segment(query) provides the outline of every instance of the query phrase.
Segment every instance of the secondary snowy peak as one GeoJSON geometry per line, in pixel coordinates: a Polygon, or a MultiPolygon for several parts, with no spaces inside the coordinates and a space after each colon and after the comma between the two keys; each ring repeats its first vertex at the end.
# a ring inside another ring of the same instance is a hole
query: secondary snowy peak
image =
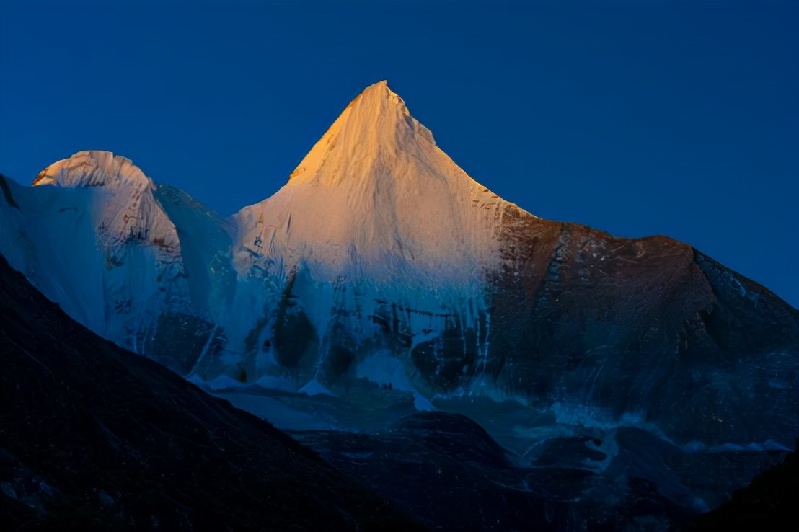
{"type": "Polygon", "coordinates": [[[121,188],[133,185],[139,189],[154,188],[153,182],[136,166],[129,159],[114,154],[108,151],[81,151],[68,158],[57,161],[46,168],[33,180],[33,185],[47,185],[73,187],[85,186],[89,187],[102,186],[112,188],[121,188]]]}
{"type": "Polygon", "coordinates": [[[57,161],[41,171],[33,182],[34,186],[83,187],[97,189],[98,193],[94,195],[92,212],[100,239],[107,248],[133,240],[154,245],[173,256],[179,254],[179,240],[174,226],[154,197],[155,186],[152,180],[130,160],[107,151],[81,151],[68,158],[57,161]]]}
{"type": "Polygon", "coordinates": [[[411,116],[402,99],[382,81],[367,88],[350,103],[294,171],[286,185],[269,199],[241,211],[237,216],[240,251],[237,262],[240,269],[247,269],[252,257],[278,258],[289,269],[300,261],[323,264],[340,273],[347,264],[389,277],[409,267],[419,279],[419,270],[455,273],[455,277],[476,280],[498,261],[498,231],[507,203],[472,179],[435,145],[431,132],[411,116]]]}

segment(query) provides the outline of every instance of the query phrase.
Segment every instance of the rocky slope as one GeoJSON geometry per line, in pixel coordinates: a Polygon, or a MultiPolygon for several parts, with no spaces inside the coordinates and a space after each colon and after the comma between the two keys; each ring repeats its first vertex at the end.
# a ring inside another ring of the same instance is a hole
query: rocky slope
{"type": "Polygon", "coordinates": [[[375,496],[338,473],[313,453],[265,422],[208,395],[160,365],[127,352],[78,325],[57,306],[42,296],[0,256],[0,402],[0,520],[6,530],[55,529],[175,530],[358,529],[416,528],[415,524],[375,496]]]}

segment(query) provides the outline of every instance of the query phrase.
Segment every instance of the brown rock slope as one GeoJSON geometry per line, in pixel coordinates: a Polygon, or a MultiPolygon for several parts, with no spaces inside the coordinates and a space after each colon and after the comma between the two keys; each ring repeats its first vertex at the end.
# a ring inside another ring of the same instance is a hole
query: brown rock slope
{"type": "Polygon", "coordinates": [[[500,387],[528,396],[532,402],[568,401],[608,408],[615,412],[638,412],[678,441],[697,439],[709,444],[728,442],[748,443],[773,438],[790,448],[796,435],[799,413],[795,387],[799,384],[799,312],[764,287],[728,269],[688,245],[661,236],[623,240],[581,225],[538,220],[513,206],[507,206],[502,234],[504,267],[494,278],[495,295],[493,301],[490,371],[500,387]]]}

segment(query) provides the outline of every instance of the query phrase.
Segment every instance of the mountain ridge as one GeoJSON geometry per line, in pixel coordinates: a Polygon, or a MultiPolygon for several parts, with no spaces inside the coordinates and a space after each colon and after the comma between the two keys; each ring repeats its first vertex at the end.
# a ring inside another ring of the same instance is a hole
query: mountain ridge
{"type": "Polygon", "coordinates": [[[327,528],[341,530],[419,527],[379,498],[336,471],[314,453],[268,423],[207,394],[156,363],[134,355],[87,331],[41,294],[0,255],[0,346],[3,354],[0,393],[4,406],[0,413],[0,521],[15,529],[94,529],[98,527],[125,530],[155,529],[258,530],[265,528],[327,528]]]}
{"type": "MultiPolygon", "coordinates": [[[[716,262],[690,246],[667,237],[619,238],[586,226],[540,219],[477,184],[444,153],[384,82],[368,88],[349,104],[280,190],[224,221],[180,191],[162,186],[143,194],[174,231],[180,252],[165,258],[154,241],[145,237],[117,239],[105,250],[97,245],[104,217],[122,212],[112,200],[126,199],[97,187],[6,187],[18,208],[0,201],[0,250],[46,294],[95,331],[214,390],[252,389],[347,398],[354,387],[392,385],[392,391],[412,395],[416,409],[468,410],[478,397],[494,405],[519,404],[525,415],[484,419],[487,430],[510,446],[522,445],[539,427],[506,428],[511,419],[550,419],[569,433],[583,434],[586,426],[600,433],[612,465],[614,446],[635,455],[637,443],[620,437],[622,428],[653,438],[674,454],[715,453],[722,449],[790,449],[799,430],[799,410],[794,391],[799,384],[799,312],[768,290],[716,262]]],[[[679,504],[696,497],[709,508],[721,502],[715,490],[705,487],[682,461],[677,474],[686,488],[671,490],[679,504]]],[[[638,455],[653,483],[664,480],[662,467],[638,455]]],[[[763,464],[752,458],[735,482],[750,480],[763,464]]]]}
{"type": "Polygon", "coordinates": [[[456,260],[464,271],[479,269],[484,265],[468,264],[465,255],[488,263],[497,252],[492,247],[492,222],[506,202],[473,180],[436,146],[431,133],[411,116],[403,101],[382,81],[367,88],[350,103],[297,167],[286,184],[273,195],[259,203],[244,208],[234,216],[240,228],[238,241],[244,255],[238,259],[246,262],[248,253],[259,253],[264,245],[269,253],[284,256],[290,269],[303,257],[322,255],[321,261],[344,269],[349,259],[346,255],[356,253],[367,261],[379,261],[382,255],[391,260],[429,263],[430,267],[443,268],[456,260]],[[302,209],[293,209],[294,204],[302,204],[302,209]]]}

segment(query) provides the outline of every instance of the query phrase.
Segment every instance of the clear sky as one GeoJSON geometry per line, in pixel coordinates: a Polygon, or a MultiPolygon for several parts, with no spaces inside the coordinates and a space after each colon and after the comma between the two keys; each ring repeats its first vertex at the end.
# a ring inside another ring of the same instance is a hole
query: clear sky
{"type": "Polygon", "coordinates": [[[28,184],[43,167],[80,149],[106,149],[129,157],[157,182],[174,184],[225,216],[272,195],[348,102],[368,85],[384,78],[405,100],[412,114],[433,131],[438,143],[471,176],[505,198],[542,217],[583,223],[623,236],[666,234],[691,244],[799,306],[799,5],[799,1],[703,2],[628,1],[556,2],[381,1],[319,2],[120,0],[70,1],[0,0],[0,171],[28,184]]]}

